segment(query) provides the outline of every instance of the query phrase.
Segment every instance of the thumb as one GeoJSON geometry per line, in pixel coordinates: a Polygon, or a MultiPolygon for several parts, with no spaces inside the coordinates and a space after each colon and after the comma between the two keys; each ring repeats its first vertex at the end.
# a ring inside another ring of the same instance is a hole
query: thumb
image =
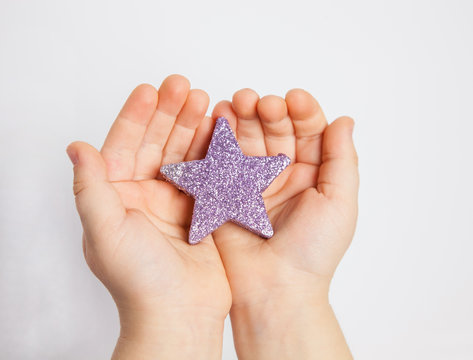
{"type": "Polygon", "coordinates": [[[95,148],[88,144],[83,142],[73,142],[68,147],[66,151],[73,164],[74,176],[73,190],[75,195],[76,205],[84,230],[84,232],[88,240],[97,241],[100,235],[103,235],[116,229],[124,219],[126,212],[121,200],[113,185],[108,181],[105,163],[101,155],[95,148]]]}
{"type": "Polygon", "coordinates": [[[317,187],[318,191],[329,197],[341,198],[345,200],[357,201],[357,196],[359,183],[358,170],[358,160],[352,137],[354,122],[350,117],[340,117],[328,126],[325,131],[323,136],[322,155],[322,164],[319,171],[318,183],[317,187]]]}

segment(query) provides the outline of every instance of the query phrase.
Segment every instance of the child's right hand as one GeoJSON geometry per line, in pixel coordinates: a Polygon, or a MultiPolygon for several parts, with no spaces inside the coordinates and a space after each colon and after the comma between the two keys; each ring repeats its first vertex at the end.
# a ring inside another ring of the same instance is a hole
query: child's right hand
{"type": "Polygon", "coordinates": [[[212,237],[208,237],[197,246],[187,245],[187,234],[192,212],[192,199],[167,182],[156,179],[160,166],[166,163],[197,159],[204,156],[213,124],[210,118],[205,116],[209,101],[207,94],[200,90],[189,90],[189,81],[181,76],[174,75],[167,78],[158,91],[150,85],[141,85],[132,92],[113,125],[100,152],[86,143],[74,142],[67,149],[74,166],[74,192],[84,231],[83,241],[85,258],[91,269],[109,290],[118,307],[121,324],[121,334],[115,353],[116,358],[176,358],[211,359],[220,357],[223,323],[231,304],[231,295],[223,266],[212,237]]]}
{"type": "Polygon", "coordinates": [[[247,155],[263,156],[284,153],[293,161],[263,194],[269,217],[274,228],[274,236],[266,240],[230,222],[214,231],[214,238],[222,258],[232,291],[233,301],[231,316],[235,342],[240,359],[345,359],[351,356],[328,302],[328,289],[333,273],[351,241],[356,225],[358,182],[357,157],[352,139],[353,119],[341,117],[329,125],[317,101],[308,93],[300,89],[289,91],[285,99],[275,96],[267,96],[260,99],[254,91],[245,88],[235,94],[232,102],[220,102],[213,111],[214,117],[223,116],[230,121],[243,152],[247,155]]]}

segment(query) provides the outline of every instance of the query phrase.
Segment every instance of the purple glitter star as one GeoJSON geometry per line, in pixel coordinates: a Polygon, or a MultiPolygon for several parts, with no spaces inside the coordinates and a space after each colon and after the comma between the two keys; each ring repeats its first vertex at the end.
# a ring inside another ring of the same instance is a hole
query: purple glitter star
{"type": "Polygon", "coordinates": [[[290,163],[290,158],[283,154],[275,156],[247,156],[243,154],[231,129],[228,122],[223,116],[217,119],[208,151],[204,159],[165,165],[161,167],[160,171],[166,179],[188,194],[195,198],[194,207],[188,242],[192,244],[196,244],[224,223],[231,221],[267,239],[273,235],[273,230],[267,214],[261,194],[271,183],[290,163]]]}

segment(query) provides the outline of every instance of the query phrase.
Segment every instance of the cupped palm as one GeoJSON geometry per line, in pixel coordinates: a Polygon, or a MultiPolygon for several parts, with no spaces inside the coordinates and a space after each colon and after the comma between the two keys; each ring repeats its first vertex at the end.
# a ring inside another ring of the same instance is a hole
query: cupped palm
{"type": "Polygon", "coordinates": [[[191,159],[203,152],[207,134],[206,130],[211,121],[205,114],[208,104],[208,97],[202,90],[189,90],[188,80],[179,75],[172,75],[165,80],[158,91],[149,85],[141,85],[132,92],[112,127],[100,153],[87,143],[75,142],[69,146],[68,152],[75,163],[75,185],[76,203],[84,227],[84,251],[86,259],[91,269],[110,291],[119,308],[156,309],[163,307],[185,310],[225,318],[231,303],[231,296],[223,265],[211,235],[198,246],[187,245],[187,234],[192,212],[193,200],[168,183],[159,178],[159,168],[163,163],[191,159]]]}

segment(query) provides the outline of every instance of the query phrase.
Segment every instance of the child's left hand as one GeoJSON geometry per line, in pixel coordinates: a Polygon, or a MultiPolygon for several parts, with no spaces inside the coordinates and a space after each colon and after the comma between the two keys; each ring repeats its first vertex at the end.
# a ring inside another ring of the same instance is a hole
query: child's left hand
{"type": "Polygon", "coordinates": [[[140,85],[132,92],[113,125],[100,152],[86,143],[74,142],[67,149],[74,166],[74,192],[84,231],[83,241],[85,258],[91,269],[109,290],[118,307],[121,324],[121,334],[114,356],[140,358],[180,358],[220,358],[223,323],[231,305],[231,294],[222,263],[212,237],[208,237],[198,246],[188,246],[187,234],[192,212],[192,199],[167,182],[156,179],[161,164],[197,159],[204,156],[213,124],[210,118],[205,116],[209,102],[208,95],[201,90],[190,90],[188,79],[173,74],[165,80],[158,91],[150,85],[140,85]]]}

